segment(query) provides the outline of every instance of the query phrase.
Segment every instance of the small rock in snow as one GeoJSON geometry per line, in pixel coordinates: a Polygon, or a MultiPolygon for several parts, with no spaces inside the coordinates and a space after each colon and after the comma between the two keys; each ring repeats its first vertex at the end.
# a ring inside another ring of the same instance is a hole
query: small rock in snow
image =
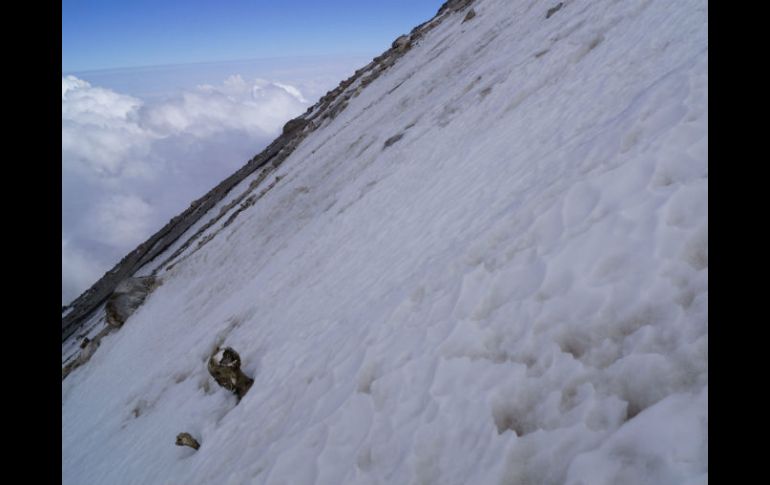
{"type": "Polygon", "coordinates": [[[177,435],[175,444],[178,446],[188,446],[197,450],[198,450],[200,446],[199,442],[188,433],[184,432],[177,435]]]}

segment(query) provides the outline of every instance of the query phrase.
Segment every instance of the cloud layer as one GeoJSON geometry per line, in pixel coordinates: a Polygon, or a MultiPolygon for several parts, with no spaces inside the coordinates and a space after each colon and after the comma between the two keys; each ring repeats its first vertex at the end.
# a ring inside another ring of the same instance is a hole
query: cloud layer
{"type": "Polygon", "coordinates": [[[149,102],[97,86],[73,76],[62,77],[62,279],[62,304],[69,303],[132,249],[197,198],[242,165],[275,137],[287,120],[301,114],[310,103],[297,86],[262,79],[246,80],[234,74],[217,85],[206,84],[149,102]]]}

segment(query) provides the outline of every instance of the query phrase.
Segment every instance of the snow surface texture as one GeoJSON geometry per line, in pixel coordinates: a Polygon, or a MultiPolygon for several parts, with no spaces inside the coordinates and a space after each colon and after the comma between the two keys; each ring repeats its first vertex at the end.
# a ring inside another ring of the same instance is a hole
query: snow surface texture
{"type": "Polygon", "coordinates": [[[707,484],[708,429],[707,4],[704,0],[568,1],[547,20],[545,14],[559,2],[477,0],[476,17],[463,24],[464,10],[440,23],[328,124],[309,135],[278,169],[279,182],[202,247],[159,275],[164,281],[118,332],[108,335],[90,361],[62,382],[63,484],[570,484],[707,484]],[[217,345],[234,347],[255,384],[240,402],[210,378],[205,364],[217,345]],[[199,451],[173,445],[176,435],[185,430],[201,443],[199,451]]]}

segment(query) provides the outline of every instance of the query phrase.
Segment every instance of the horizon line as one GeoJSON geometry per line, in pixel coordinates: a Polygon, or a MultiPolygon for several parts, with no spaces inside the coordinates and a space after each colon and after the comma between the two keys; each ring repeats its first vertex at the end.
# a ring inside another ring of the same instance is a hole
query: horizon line
{"type": "Polygon", "coordinates": [[[372,55],[372,53],[364,53],[329,54],[305,55],[293,55],[269,57],[245,58],[226,60],[201,61],[163,64],[140,65],[105,68],[73,70],[67,70],[62,68],[62,76],[78,74],[93,74],[132,70],[170,68],[177,67],[203,65],[241,63],[257,61],[269,61],[299,59],[345,58],[356,57],[367,57],[372,55]]]}

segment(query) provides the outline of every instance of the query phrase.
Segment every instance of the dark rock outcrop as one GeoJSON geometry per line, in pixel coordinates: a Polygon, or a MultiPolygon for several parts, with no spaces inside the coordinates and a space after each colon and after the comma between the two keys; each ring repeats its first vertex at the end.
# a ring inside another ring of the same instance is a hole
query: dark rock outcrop
{"type": "Polygon", "coordinates": [[[240,369],[241,361],[240,357],[236,351],[229,347],[218,348],[210,358],[208,364],[208,370],[211,375],[220,386],[236,394],[239,400],[245,395],[253,384],[254,380],[245,375],[240,369]]]}
{"type": "Polygon", "coordinates": [[[291,135],[296,132],[301,131],[306,127],[312,123],[304,118],[294,118],[286,123],[283,128],[282,132],[284,136],[291,135]]]}

